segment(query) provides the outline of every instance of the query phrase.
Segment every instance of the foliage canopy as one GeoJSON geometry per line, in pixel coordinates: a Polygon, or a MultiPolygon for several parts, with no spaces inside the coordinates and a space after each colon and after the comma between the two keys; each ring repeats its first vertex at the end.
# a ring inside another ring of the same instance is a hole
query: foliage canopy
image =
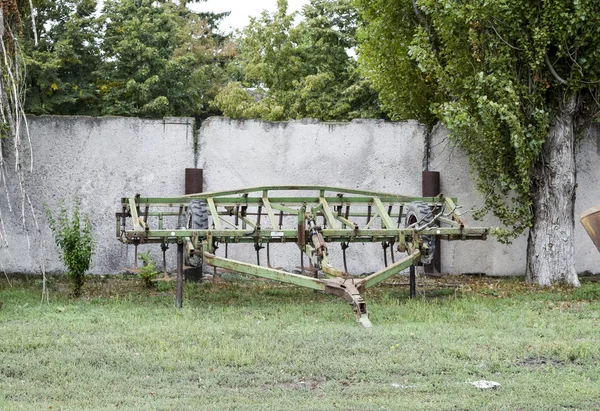
{"type": "Polygon", "coordinates": [[[357,62],[352,53],[357,45],[356,32],[358,15],[349,0],[312,0],[303,8],[302,15],[304,19],[295,25],[296,13],[287,13],[287,0],[278,0],[278,10],[274,13],[263,12],[260,17],[251,19],[250,23],[237,38],[239,54],[233,63],[234,80],[217,95],[215,104],[225,115],[235,118],[261,118],[267,120],[282,120],[308,117],[326,120],[346,120],[363,117],[383,117],[376,92],[371,88],[369,82],[357,71],[357,62]]]}
{"type": "Polygon", "coordinates": [[[388,0],[358,0],[357,4],[366,23],[360,31],[360,60],[364,71],[379,91],[384,108],[393,119],[415,118],[431,127],[439,120],[446,124],[454,142],[466,150],[475,173],[479,190],[487,197],[483,212],[492,211],[513,231],[509,235],[516,235],[532,225],[532,183],[531,172],[549,132],[566,103],[571,99],[577,100],[574,118],[577,130],[581,131],[598,113],[597,93],[600,76],[600,3],[592,0],[549,0],[545,1],[493,0],[460,1],[456,0],[404,0],[399,2],[388,0]]]}
{"type": "Polygon", "coordinates": [[[220,33],[217,28],[218,23],[227,13],[195,13],[186,8],[185,3],[175,3],[165,0],[108,0],[103,5],[102,12],[96,17],[97,0],[41,0],[36,6],[36,26],[41,28],[39,45],[35,45],[31,37],[26,44],[27,63],[30,68],[28,78],[27,111],[33,113],[142,116],[149,117],[206,115],[211,109],[209,104],[219,87],[226,82],[225,62],[232,57],[233,48],[229,44],[229,37],[220,33]]]}

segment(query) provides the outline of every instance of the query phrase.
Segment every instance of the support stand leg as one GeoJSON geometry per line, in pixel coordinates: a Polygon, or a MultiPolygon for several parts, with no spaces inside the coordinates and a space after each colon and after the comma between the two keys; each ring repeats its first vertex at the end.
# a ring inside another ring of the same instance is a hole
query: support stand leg
{"type": "Polygon", "coordinates": [[[416,297],[416,281],[415,266],[411,265],[409,269],[410,295],[411,299],[416,297]]]}
{"type": "Polygon", "coordinates": [[[167,272],[166,253],[167,249],[169,248],[167,244],[163,242],[162,244],[161,242],[161,246],[163,261],[163,276],[164,280],[168,280],[169,278],[169,276],[167,272]]]}
{"type": "Polygon", "coordinates": [[[176,302],[177,308],[182,308],[183,302],[183,268],[184,252],[183,254],[184,247],[182,243],[179,243],[177,247],[177,289],[176,302]]]}

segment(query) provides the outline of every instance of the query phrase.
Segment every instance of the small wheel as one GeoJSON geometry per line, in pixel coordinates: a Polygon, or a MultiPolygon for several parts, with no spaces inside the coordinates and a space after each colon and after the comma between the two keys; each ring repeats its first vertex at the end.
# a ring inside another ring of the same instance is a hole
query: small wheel
{"type": "MultiPolygon", "coordinates": [[[[408,205],[406,209],[406,214],[405,227],[409,227],[414,224],[420,226],[422,226],[432,222],[434,217],[433,211],[430,208],[426,203],[418,202],[413,202],[408,205]]],[[[435,250],[435,236],[422,235],[420,237],[428,248],[428,253],[421,253],[421,263],[425,265],[432,262],[435,250]]]]}
{"type": "MultiPolygon", "coordinates": [[[[206,200],[195,199],[190,201],[187,209],[186,228],[194,230],[197,229],[208,229],[208,213],[206,200]]],[[[202,264],[202,253],[196,254],[191,256],[186,253],[185,259],[186,265],[193,267],[200,267],[202,264]]]]}

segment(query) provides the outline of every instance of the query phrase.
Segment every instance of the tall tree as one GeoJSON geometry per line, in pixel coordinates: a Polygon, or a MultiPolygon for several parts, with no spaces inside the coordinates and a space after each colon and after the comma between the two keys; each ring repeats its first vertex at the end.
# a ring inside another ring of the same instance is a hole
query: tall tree
{"type": "Polygon", "coordinates": [[[168,1],[138,0],[110,0],[105,3],[100,20],[103,30],[102,50],[105,58],[100,73],[100,90],[102,94],[102,114],[139,115],[168,115],[172,110],[170,106],[175,101],[168,96],[178,92],[180,87],[170,88],[166,84],[184,86],[180,75],[191,70],[194,60],[185,54],[170,64],[170,59],[177,46],[178,28],[176,18],[176,6],[168,1]]]}
{"type": "Polygon", "coordinates": [[[376,93],[358,72],[355,58],[349,55],[357,44],[355,34],[358,17],[349,0],[313,0],[303,8],[302,15],[304,19],[295,25],[296,13],[287,13],[287,0],[279,0],[277,12],[273,13],[264,12],[257,18],[253,18],[248,26],[243,29],[238,39],[239,56],[234,63],[239,82],[231,84],[220,92],[215,101],[224,114],[232,117],[261,118],[269,120],[310,117],[326,120],[345,120],[361,117],[382,117],[376,93]]]}
{"type": "Polygon", "coordinates": [[[431,126],[437,119],[446,124],[454,141],[466,150],[477,177],[478,188],[486,195],[485,211],[493,211],[510,230],[499,234],[514,236],[529,228],[526,280],[545,286],[559,279],[573,285],[579,284],[574,265],[574,246],[575,152],[576,136],[599,114],[598,93],[600,77],[600,3],[593,0],[479,0],[466,2],[457,0],[357,0],[366,23],[361,32],[361,64],[379,91],[386,108],[393,118],[414,117],[431,126]]]}
{"type": "Polygon", "coordinates": [[[188,11],[184,4],[178,5],[166,0],[107,0],[99,20],[103,28],[102,51],[104,59],[99,75],[98,82],[102,100],[102,114],[147,116],[156,117],[172,115],[194,115],[207,110],[210,96],[215,94],[214,83],[225,80],[222,70],[222,59],[227,59],[226,37],[216,35],[216,21],[225,15],[205,14],[201,15],[188,11]]]}
{"type": "MultiPolygon", "coordinates": [[[[26,57],[28,89],[27,87],[26,109],[28,113],[39,114],[87,115],[96,115],[100,113],[95,82],[95,74],[100,64],[100,53],[98,45],[98,29],[95,19],[97,4],[96,0],[44,0],[36,2],[35,26],[42,29],[39,34],[26,32],[24,49],[26,57]]],[[[30,14],[25,14],[25,20],[29,22],[30,14]]]]}

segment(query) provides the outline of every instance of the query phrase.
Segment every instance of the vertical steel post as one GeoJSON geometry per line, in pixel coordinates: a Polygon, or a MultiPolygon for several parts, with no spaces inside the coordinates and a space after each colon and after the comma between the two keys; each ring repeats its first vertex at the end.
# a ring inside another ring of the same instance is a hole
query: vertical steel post
{"type": "Polygon", "coordinates": [[[177,248],[177,293],[176,300],[177,308],[182,308],[183,302],[183,272],[184,248],[183,243],[178,243],[177,248]]]}
{"type": "Polygon", "coordinates": [[[411,265],[409,270],[410,294],[410,298],[412,299],[416,297],[416,281],[415,266],[411,265]]]}

